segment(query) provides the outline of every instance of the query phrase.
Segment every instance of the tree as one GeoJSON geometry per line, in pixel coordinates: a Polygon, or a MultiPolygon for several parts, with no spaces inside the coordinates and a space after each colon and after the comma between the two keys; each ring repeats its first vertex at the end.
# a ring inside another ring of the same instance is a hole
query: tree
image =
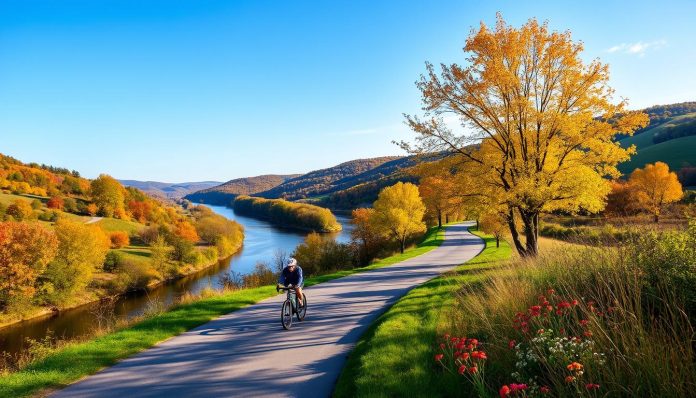
{"type": "Polygon", "coordinates": [[[110,244],[111,242],[111,248],[118,249],[129,245],[130,241],[128,233],[124,231],[114,231],[109,234],[110,244]]]}
{"type": "Polygon", "coordinates": [[[33,215],[33,209],[31,205],[27,200],[17,199],[7,207],[6,214],[13,217],[15,221],[20,221],[28,219],[33,215]]]}
{"type": "Polygon", "coordinates": [[[416,85],[421,90],[425,118],[407,116],[408,124],[418,134],[415,148],[404,142],[402,146],[414,152],[447,151],[461,155],[470,164],[465,168],[479,183],[476,189],[494,191],[506,210],[506,222],[516,249],[523,256],[536,256],[538,252],[539,213],[559,210],[570,212],[601,210],[610,187],[605,177],[618,177],[617,163],[628,159],[634,148],[623,149],[614,139],[617,134],[629,134],[648,123],[646,114],[625,111],[626,102],[612,103],[612,90],[608,85],[608,66],[596,60],[586,64],[581,60],[582,44],[571,41],[570,32],[552,32],[532,18],[519,29],[509,27],[499,14],[493,31],[483,24],[466,40],[467,66],[443,65],[439,76],[432,64],[427,63],[427,73],[416,85]],[[463,132],[450,130],[443,121],[443,115],[454,114],[465,128],[463,132]],[[517,226],[516,219],[521,220],[522,232],[517,226]]]}
{"type": "Polygon", "coordinates": [[[351,231],[351,239],[357,243],[360,249],[359,260],[361,264],[368,264],[374,258],[382,240],[379,234],[375,229],[372,223],[372,219],[374,215],[374,210],[366,208],[353,209],[351,222],[354,227],[351,231]]]}
{"type": "Polygon", "coordinates": [[[670,172],[668,165],[662,162],[657,162],[653,164],[647,164],[643,170],[639,168],[633,171],[629,180],[629,185],[634,188],[636,201],[641,208],[651,213],[657,223],[663,208],[666,204],[680,200],[683,195],[682,187],[675,172],[670,172]]]}
{"type": "Polygon", "coordinates": [[[480,225],[483,232],[493,235],[496,239],[496,247],[499,247],[500,239],[503,235],[507,227],[505,218],[502,214],[492,211],[485,213],[481,215],[480,220],[480,225]]]}
{"type": "Polygon", "coordinates": [[[64,205],[64,201],[62,197],[54,196],[49,199],[46,204],[49,209],[52,209],[63,210],[64,205]]]}
{"type": "Polygon", "coordinates": [[[414,184],[399,182],[397,184],[385,188],[379,193],[378,198],[373,204],[374,214],[371,218],[373,224],[377,231],[381,231],[383,235],[388,236],[399,243],[401,253],[404,253],[406,241],[415,234],[425,231],[426,227],[423,221],[423,217],[425,213],[425,207],[419,195],[418,189],[414,184]]]}
{"type": "Polygon", "coordinates": [[[164,238],[160,235],[158,235],[154,242],[150,245],[151,253],[151,266],[156,270],[164,277],[169,277],[174,270],[172,265],[169,261],[173,248],[167,244],[164,238]]]}
{"type": "Polygon", "coordinates": [[[194,243],[199,242],[200,238],[194,226],[190,222],[186,221],[179,221],[176,225],[174,232],[174,234],[180,238],[189,242],[194,243]]]}
{"type": "Polygon", "coordinates": [[[449,203],[450,196],[452,191],[448,183],[445,179],[438,177],[425,177],[420,181],[419,188],[419,192],[428,211],[436,217],[439,229],[441,228],[443,215],[447,210],[449,203]]]}
{"type": "Polygon", "coordinates": [[[86,287],[90,281],[95,270],[101,269],[110,246],[110,240],[100,227],[61,219],[55,225],[55,232],[58,239],[58,247],[55,258],[51,262],[42,276],[48,302],[56,304],[65,302],[76,292],[86,287]]]}
{"type": "Polygon", "coordinates": [[[124,204],[125,194],[125,190],[121,184],[114,178],[106,174],[102,174],[96,179],[91,182],[90,191],[93,203],[98,207],[100,216],[113,217],[123,218],[125,214],[124,204]]]}
{"type": "Polygon", "coordinates": [[[5,308],[8,304],[18,299],[29,299],[35,293],[35,282],[37,278],[45,269],[47,265],[55,256],[58,242],[55,234],[38,223],[0,222],[0,310],[5,308]]]}

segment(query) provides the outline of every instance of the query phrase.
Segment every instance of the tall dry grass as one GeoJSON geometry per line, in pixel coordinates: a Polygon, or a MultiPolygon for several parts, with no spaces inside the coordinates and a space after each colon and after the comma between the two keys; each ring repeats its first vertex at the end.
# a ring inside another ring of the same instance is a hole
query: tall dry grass
{"type": "MultiPolygon", "coordinates": [[[[557,296],[569,300],[577,299],[580,303],[597,302],[596,306],[580,305],[573,309],[571,323],[585,319],[594,344],[594,350],[605,354],[606,363],[585,369],[587,380],[601,385],[599,392],[579,391],[589,396],[672,397],[696,396],[696,381],[695,330],[687,310],[688,293],[674,287],[674,279],[650,277],[660,271],[645,269],[668,263],[670,259],[659,259],[657,253],[668,253],[654,248],[668,238],[657,233],[650,239],[634,240],[618,247],[591,247],[570,245],[550,251],[533,260],[516,259],[484,284],[460,291],[445,329],[454,335],[480,338],[489,358],[486,368],[486,382],[493,395],[502,385],[527,380],[514,380],[516,358],[508,343],[520,333],[513,326],[514,315],[538,303],[539,295],[553,288],[557,296]],[[651,252],[652,263],[645,262],[646,252],[651,252]]],[[[568,374],[567,369],[541,366],[542,380],[561,396],[568,389],[563,376],[568,374]]],[[[671,251],[688,250],[678,241],[671,251]]],[[[689,272],[690,267],[680,267],[680,273],[689,272]]]]}

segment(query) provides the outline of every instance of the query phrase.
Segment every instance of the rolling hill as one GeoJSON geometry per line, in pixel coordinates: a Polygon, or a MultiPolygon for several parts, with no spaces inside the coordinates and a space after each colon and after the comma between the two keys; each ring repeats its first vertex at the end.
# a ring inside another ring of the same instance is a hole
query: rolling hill
{"type": "Polygon", "coordinates": [[[636,145],[637,152],[629,161],[619,165],[619,170],[626,175],[631,173],[634,169],[643,167],[648,163],[659,161],[667,163],[671,169],[676,171],[682,168],[685,164],[696,165],[696,134],[696,127],[691,131],[691,135],[671,138],[669,133],[677,128],[691,129],[696,121],[696,111],[679,115],[661,118],[659,123],[651,123],[651,128],[645,129],[638,134],[620,140],[621,145],[625,147],[636,145]]]}
{"type": "Polygon", "coordinates": [[[185,195],[184,198],[193,202],[203,203],[215,205],[229,205],[234,198],[239,195],[252,195],[270,189],[279,185],[292,178],[298,177],[298,175],[262,175],[260,176],[234,179],[218,185],[204,189],[185,195]]]}

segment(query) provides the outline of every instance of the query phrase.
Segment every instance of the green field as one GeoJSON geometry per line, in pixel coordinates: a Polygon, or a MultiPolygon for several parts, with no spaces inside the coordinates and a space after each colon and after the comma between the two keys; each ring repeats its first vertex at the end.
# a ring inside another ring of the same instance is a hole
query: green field
{"type": "Polygon", "coordinates": [[[103,219],[93,224],[99,226],[106,231],[112,232],[115,231],[124,231],[132,235],[136,234],[146,226],[136,222],[123,220],[119,219],[109,218],[103,218],[103,219]]]}
{"type": "Polygon", "coordinates": [[[633,155],[630,161],[620,164],[619,169],[622,173],[628,175],[635,169],[644,167],[645,164],[660,161],[667,163],[671,170],[679,170],[685,162],[696,166],[696,136],[691,136],[683,137],[655,144],[653,142],[653,136],[669,126],[696,119],[696,113],[691,113],[676,117],[669,121],[661,124],[640,134],[620,140],[622,147],[627,147],[631,145],[636,145],[637,153],[633,155]]]}

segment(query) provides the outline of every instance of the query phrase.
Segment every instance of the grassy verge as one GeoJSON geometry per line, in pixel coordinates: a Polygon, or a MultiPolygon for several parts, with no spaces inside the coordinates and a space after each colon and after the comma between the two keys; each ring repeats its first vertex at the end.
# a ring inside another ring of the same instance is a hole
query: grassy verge
{"type": "Polygon", "coordinates": [[[442,382],[441,374],[433,372],[434,343],[436,339],[437,329],[442,309],[452,303],[456,292],[464,285],[471,285],[483,282],[489,270],[511,255],[510,247],[503,240],[497,249],[493,237],[474,232],[485,239],[486,246],[483,252],[473,259],[456,269],[415,288],[399,301],[376,321],[360,340],[351,355],[340,377],[334,393],[335,397],[370,396],[451,396],[455,393],[449,390],[455,384],[442,382]]]}
{"type": "MultiPolygon", "coordinates": [[[[273,286],[265,286],[256,288],[241,290],[214,296],[178,306],[128,327],[96,338],[86,342],[69,344],[18,372],[0,376],[0,397],[21,397],[33,395],[50,388],[59,388],[69,384],[84,376],[94,373],[100,369],[114,364],[120,360],[209,321],[219,316],[242,308],[277,294],[273,286]]],[[[404,253],[387,258],[367,267],[310,278],[305,282],[308,286],[367,270],[386,266],[424,253],[440,245],[444,240],[444,230],[431,229],[428,233],[422,243],[404,253]]]]}

